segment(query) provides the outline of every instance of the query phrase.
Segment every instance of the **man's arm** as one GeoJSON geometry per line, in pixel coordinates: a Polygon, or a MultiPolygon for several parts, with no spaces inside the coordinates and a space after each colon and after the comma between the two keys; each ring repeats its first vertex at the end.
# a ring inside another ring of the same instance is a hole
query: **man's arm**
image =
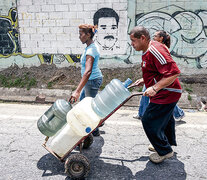
{"type": "Polygon", "coordinates": [[[154,85],[146,89],[146,90],[143,95],[146,96],[152,96],[156,95],[157,92],[162,89],[168,86],[174,82],[175,80],[179,75],[180,74],[175,74],[175,75],[165,78],[163,78],[158,82],[154,85]]]}

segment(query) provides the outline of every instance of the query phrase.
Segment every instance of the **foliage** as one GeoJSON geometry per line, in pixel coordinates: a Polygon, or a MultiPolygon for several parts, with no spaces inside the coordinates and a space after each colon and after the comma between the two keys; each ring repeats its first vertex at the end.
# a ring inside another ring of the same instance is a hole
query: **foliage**
{"type": "Polygon", "coordinates": [[[187,87],[185,89],[188,93],[192,93],[193,91],[191,88],[187,87]]]}
{"type": "Polygon", "coordinates": [[[27,88],[28,91],[31,87],[36,87],[37,83],[36,79],[33,77],[29,77],[29,73],[26,73],[22,76],[24,77],[16,77],[10,76],[0,75],[0,85],[4,87],[10,88],[12,87],[23,88],[27,88]]]}
{"type": "Polygon", "coordinates": [[[47,87],[49,89],[51,89],[53,85],[53,82],[48,82],[47,87]]]}
{"type": "Polygon", "coordinates": [[[192,99],[191,95],[189,93],[188,95],[188,100],[191,101],[192,99]]]}

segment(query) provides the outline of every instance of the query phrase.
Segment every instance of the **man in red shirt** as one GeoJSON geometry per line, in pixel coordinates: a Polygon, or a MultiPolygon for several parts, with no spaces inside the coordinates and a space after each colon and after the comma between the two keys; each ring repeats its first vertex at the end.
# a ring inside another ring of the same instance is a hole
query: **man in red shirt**
{"type": "Polygon", "coordinates": [[[145,28],[141,26],[137,26],[132,29],[130,33],[131,44],[136,51],[143,51],[141,64],[142,68],[143,78],[136,81],[133,85],[145,84],[147,88],[143,95],[150,97],[150,103],[145,112],[143,116],[142,121],[143,127],[148,138],[154,148],[155,152],[149,156],[150,160],[155,163],[159,163],[163,161],[168,158],[172,157],[174,153],[171,147],[172,145],[176,146],[175,129],[175,120],[173,116],[173,111],[176,104],[181,96],[182,90],[178,78],[180,71],[177,66],[175,62],[172,58],[166,46],[156,41],[151,41],[149,33],[145,28]]]}

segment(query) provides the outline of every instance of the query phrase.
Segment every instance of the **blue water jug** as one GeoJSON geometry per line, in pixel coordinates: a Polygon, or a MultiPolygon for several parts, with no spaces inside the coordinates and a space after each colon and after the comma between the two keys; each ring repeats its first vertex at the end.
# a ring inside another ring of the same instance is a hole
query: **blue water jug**
{"type": "Polygon", "coordinates": [[[130,93],[128,89],[127,88],[132,82],[132,80],[128,78],[124,83],[117,79],[113,79],[101,92],[97,94],[95,98],[94,97],[91,103],[92,103],[92,108],[96,113],[98,115],[102,118],[106,117],[110,112],[111,112],[119,105],[128,97],[130,96],[130,93]]]}
{"type": "Polygon", "coordinates": [[[56,134],[58,130],[60,130],[67,121],[66,120],[66,116],[68,112],[72,109],[72,107],[70,103],[63,99],[57,99],[54,104],[40,117],[37,123],[37,126],[40,132],[46,136],[50,137],[56,134]]]}

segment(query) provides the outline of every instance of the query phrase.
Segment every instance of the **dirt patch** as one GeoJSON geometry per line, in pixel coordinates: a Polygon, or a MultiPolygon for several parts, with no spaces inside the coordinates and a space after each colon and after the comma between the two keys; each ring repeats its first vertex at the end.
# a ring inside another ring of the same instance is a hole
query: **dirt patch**
{"type": "MultiPolygon", "coordinates": [[[[10,67],[1,71],[0,74],[4,76],[9,77],[14,80],[17,77],[23,77],[27,74],[28,78],[35,78],[37,82],[36,87],[39,88],[51,88],[59,88],[57,89],[67,88],[68,86],[75,87],[77,86],[81,78],[80,71],[81,71],[80,67],[70,66],[71,67],[58,68],[54,65],[48,65],[44,64],[37,67],[33,67],[29,68],[26,67],[20,68],[16,65],[10,67]]],[[[122,81],[126,80],[129,76],[133,81],[140,77],[141,77],[141,68],[137,66],[136,66],[132,68],[124,68],[106,69],[102,69],[102,72],[104,76],[103,82],[103,86],[104,86],[109,83],[112,79],[116,78],[122,81]]],[[[1,82],[0,86],[2,86],[1,82]]]]}
{"type": "MultiPolygon", "coordinates": [[[[35,78],[37,83],[36,83],[35,87],[40,88],[49,88],[66,89],[70,88],[75,89],[79,82],[81,77],[80,74],[80,67],[70,66],[71,67],[58,68],[54,65],[48,65],[44,64],[37,67],[33,67],[29,68],[26,67],[20,68],[16,65],[10,67],[1,71],[0,70],[0,75],[10,77],[10,79],[14,79],[18,77],[24,77],[25,73],[29,78],[35,78]]],[[[101,69],[104,76],[102,88],[104,88],[106,84],[108,84],[112,79],[116,78],[122,81],[126,80],[129,77],[134,81],[139,78],[140,78],[142,74],[140,65],[134,65],[136,66],[125,68],[116,68],[106,69],[108,68],[101,69]]],[[[204,73],[199,75],[193,75],[189,76],[185,75],[181,75],[180,78],[184,91],[188,91],[190,93],[196,94],[199,96],[207,96],[207,77],[204,73]]],[[[3,86],[1,82],[0,81],[0,86],[3,86]]]]}

